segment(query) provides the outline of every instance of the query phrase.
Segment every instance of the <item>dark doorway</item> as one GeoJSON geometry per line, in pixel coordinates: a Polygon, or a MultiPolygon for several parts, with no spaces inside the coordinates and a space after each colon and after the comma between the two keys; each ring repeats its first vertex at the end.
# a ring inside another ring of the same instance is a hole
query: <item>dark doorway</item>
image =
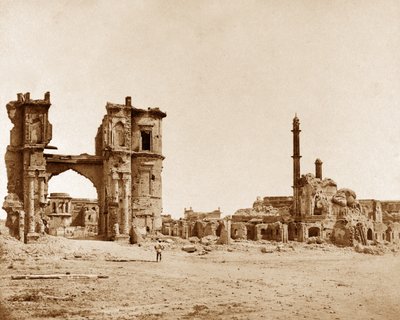
{"type": "Polygon", "coordinates": [[[309,228],[308,232],[308,236],[311,237],[319,237],[320,235],[320,229],[317,227],[312,227],[310,228],[309,228]]]}
{"type": "Polygon", "coordinates": [[[367,240],[373,240],[373,233],[371,229],[368,229],[367,234],[367,240]]]}

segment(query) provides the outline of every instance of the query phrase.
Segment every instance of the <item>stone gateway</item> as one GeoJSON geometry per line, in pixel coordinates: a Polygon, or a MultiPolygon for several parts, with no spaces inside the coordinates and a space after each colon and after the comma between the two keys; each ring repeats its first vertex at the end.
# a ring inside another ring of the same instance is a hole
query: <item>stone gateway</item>
{"type": "Polygon", "coordinates": [[[105,115],[95,137],[95,155],[84,154],[78,155],[60,155],[45,153],[45,150],[58,149],[49,145],[52,138],[52,126],[49,121],[50,93],[46,92],[43,100],[32,100],[29,93],[19,94],[17,100],[9,102],[6,107],[10,119],[14,126],[10,133],[10,143],[5,154],[8,182],[8,192],[2,208],[8,213],[6,223],[12,236],[26,242],[35,241],[45,229],[44,220],[48,203],[48,183],[52,177],[70,169],[82,175],[91,181],[96,189],[98,197],[98,233],[108,240],[128,240],[130,231],[133,225],[143,233],[147,233],[161,230],[162,190],[161,176],[163,156],[162,151],[162,119],[167,115],[158,108],[139,109],[131,105],[131,97],[126,97],[125,104],[106,103],[106,115],[105,115]]]}

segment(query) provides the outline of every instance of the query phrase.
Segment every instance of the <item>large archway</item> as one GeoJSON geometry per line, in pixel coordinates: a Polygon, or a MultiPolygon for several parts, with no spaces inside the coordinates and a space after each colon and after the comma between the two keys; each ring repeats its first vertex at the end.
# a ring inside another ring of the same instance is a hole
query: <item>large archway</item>
{"type": "Polygon", "coordinates": [[[99,194],[103,181],[103,159],[97,156],[83,155],[75,156],[55,155],[45,154],[46,162],[46,172],[48,175],[48,180],[60,174],[69,170],[72,170],[86,178],[92,182],[93,186],[97,189],[97,193],[99,194]]]}
{"type": "Polygon", "coordinates": [[[60,174],[50,177],[48,181],[48,190],[47,205],[44,211],[43,221],[45,226],[45,232],[52,235],[76,238],[86,238],[98,235],[99,213],[99,206],[97,190],[89,179],[71,169],[60,174]]]}

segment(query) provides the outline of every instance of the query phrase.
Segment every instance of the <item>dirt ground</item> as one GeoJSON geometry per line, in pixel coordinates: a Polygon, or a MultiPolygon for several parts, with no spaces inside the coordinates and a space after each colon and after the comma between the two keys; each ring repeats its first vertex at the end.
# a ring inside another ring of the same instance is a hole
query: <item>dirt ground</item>
{"type": "Polygon", "coordinates": [[[155,263],[154,242],[147,242],[141,246],[90,240],[70,240],[52,237],[48,237],[36,245],[25,245],[7,236],[0,236],[0,294],[1,298],[0,319],[237,319],[400,319],[400,257],[394,248],[383,255],[373,255],[358,253],[351,248],[338,248],[328,245],[290,243],[282,245],[266,242],[234,242],[231,246],[197,245],[198,251],[191,253],[182,251],[183,240],[175,240],[165,244],[162,263],[155,263]],[[100,279],[11,280],[11,275],[32,274],[99,274],[109,278],[100,279]],[[267,253],[262,253],[260,248],[266,248],[267,253]]]}

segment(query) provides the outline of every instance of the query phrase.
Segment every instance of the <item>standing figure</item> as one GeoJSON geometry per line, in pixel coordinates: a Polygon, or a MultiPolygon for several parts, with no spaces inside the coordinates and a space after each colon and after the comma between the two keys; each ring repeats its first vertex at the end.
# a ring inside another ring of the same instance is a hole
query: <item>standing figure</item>
{"type": "Polygon", "coordinates": [[[161,255],[162,251],[164,248],[161,244],[161,240],[158,240],[158,242],[155,246],[154,249],[155,247],[156,253],[156,262],[161,261],[162,256],[161,255]]]}

